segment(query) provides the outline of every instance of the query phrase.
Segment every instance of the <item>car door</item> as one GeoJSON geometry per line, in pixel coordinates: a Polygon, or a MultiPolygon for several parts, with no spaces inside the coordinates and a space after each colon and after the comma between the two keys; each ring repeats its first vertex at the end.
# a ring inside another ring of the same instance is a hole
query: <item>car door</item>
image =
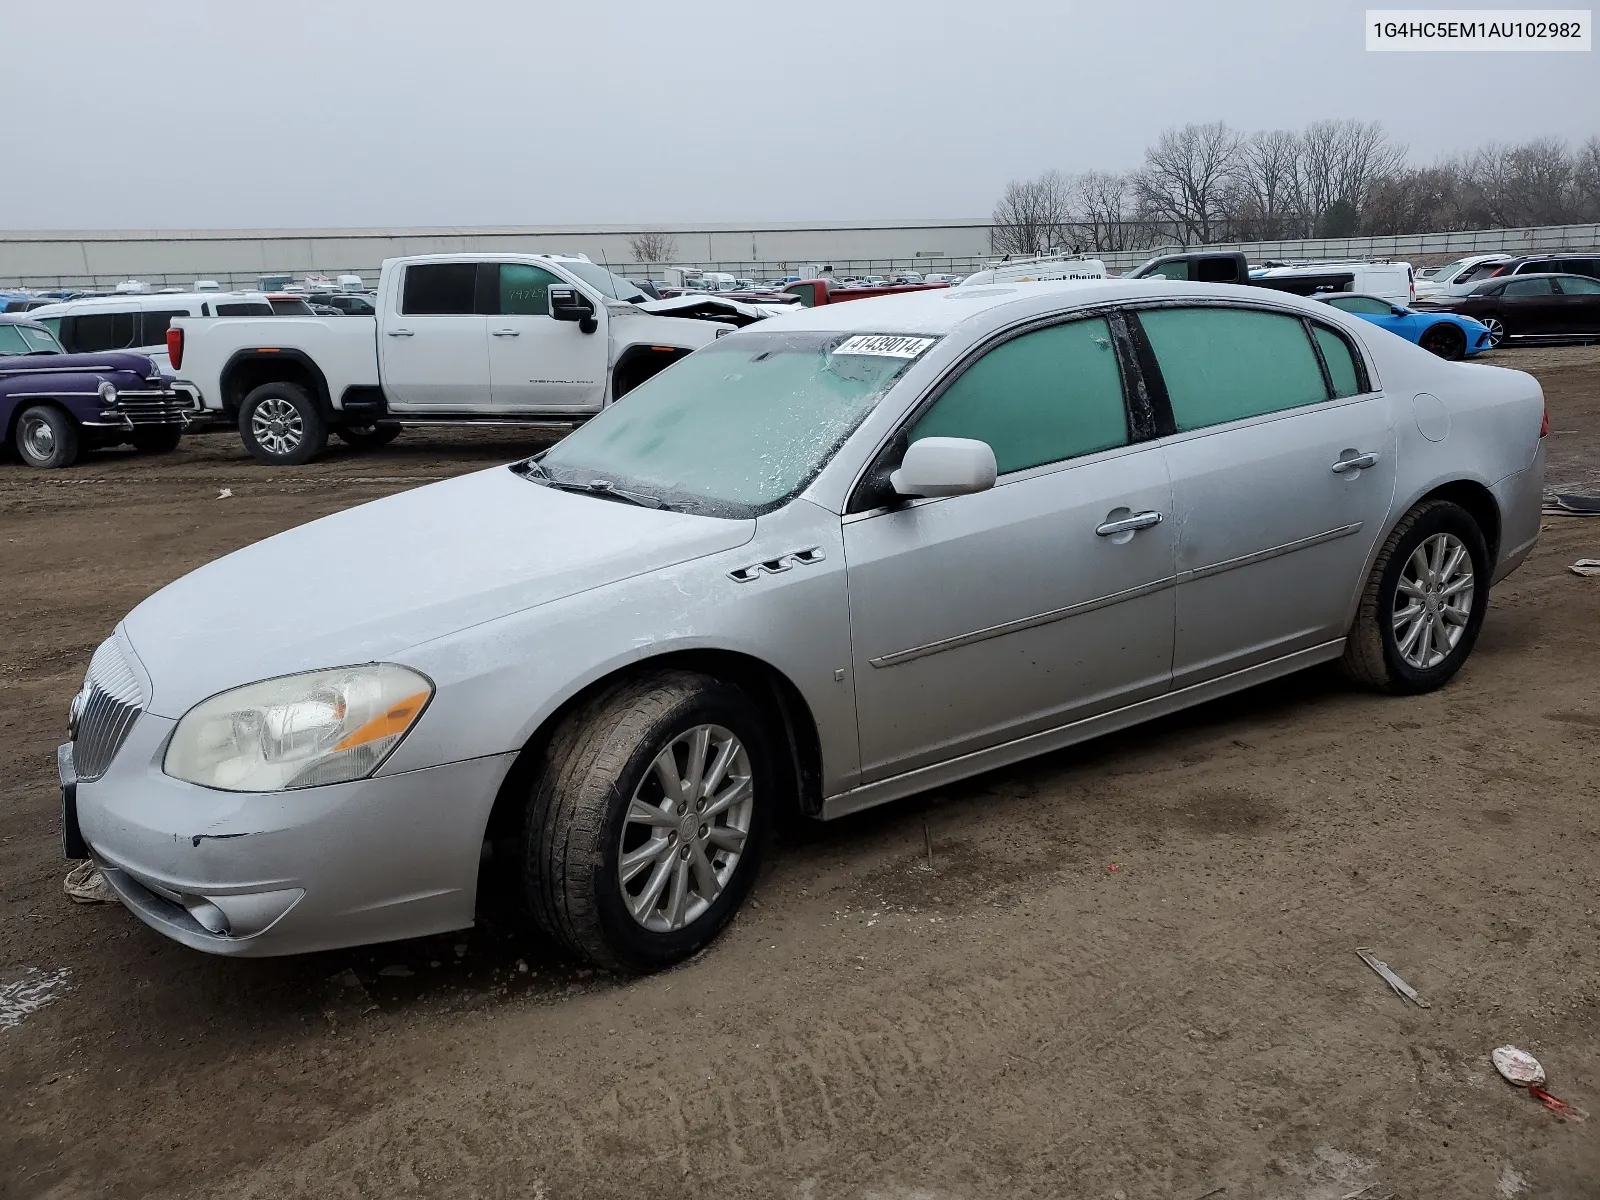
{"type": "Polygon", "coordinates": [[[1543,336],[1561,331],[1557,328],[1560,318],[1555,305],[1556,293],[1549,276],[1515,277],[1508,281],[1498,298],[1501,318],[1507,336],[1543,336]]]}
{"type": "Polygon", "coordinates": [[[923,499],[845,517],[844,532],[863,781],[870,782],[1160,694],[1168,688],[1172,648],[1173,548],[1169,483],[1160,451],[1137,441],[1124,398],[1125,361],[1113,341],[1110,318],[1097,315],[1009,336],[972,363],[908,427],[891,456],[896,462],[905,444],[932,435],[985,440],[995,451],[999,476],[993,489],[966,495],[923,499]]]}
{"type": "Polygon", "coordinates": [[[1168,415],[1173,433],[1162,441],[1172,482],[1177,565],[1174,689],[1304,651],[1344,636],[1348,615],[1376,539],[1383,536],[1396,482],[1395,437],[1389,400],[1371,379],[1357,350],[1344,333],[1289,312],[1230,305],[1175,305],[1140,310],[1135,317],[1153,355],[1156,402],[1168,415]]]}
{"type": "Polygon", "coordinates": [[[489,323],[489,352],[492,404],[499,411],[567,414],[600,411],[605,393],[608,339],[603,301],[595,300],[597,327],[586,334],[578,322],[554,320],[550,315],[549,286],[574,286],[547,269],[533,264],[509,262],[489,265],[496,273],[493,310],[489,323]]]}
{"type": "Polygon", "coordinates": [[[1600,335],[1600,279],[1577,275],[1562,275],[1555,282],[1560,294],[1556,301],[1561,307],[1559,332],[1581,335],[1600,335]]]}
{"type": "Polygon", "coordinates": [[[385,313],[378,340],[382,383],[391,408],[397,411],[469,411],[483,407],[489,402],[490,384],[487,317],[478,303],[480,264],[472,262],[411,263],[403,266],[404,275],[396,292],[397,311],[385,313]]]}

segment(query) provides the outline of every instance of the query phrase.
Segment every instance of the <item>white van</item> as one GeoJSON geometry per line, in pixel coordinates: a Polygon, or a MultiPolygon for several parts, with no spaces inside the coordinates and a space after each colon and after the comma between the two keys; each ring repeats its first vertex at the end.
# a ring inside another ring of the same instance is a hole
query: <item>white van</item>
{"type": "Polygon", "coordinates": [[[198,291],[184,293],[124,294],[85,297],[33,309],[28,316],[46,325],[68,353],[89,353],[117,350],[128,350],[149,355],[163,374],[172,374],[165,335],[172,320],[179,317],[262,316],[275,315],[265,293],[198,291]]]}
{"type": "Polygon", "coordinates": [[[963,287],[983,284],[1107,278],[1107,270],[1102,260],[1075,256],[1051,255],[1024,259],[1015,259],[988,264],[985,269],[970,274],[958,285],[963,287]]]}
{"type": "Polygon", "coordinates": [[[1320,260],[1276,265],[1250,271],[1250,282],[1308,280],[1338,277],[1343,285],[1316,289],[1334,291],[1341,290],[1375,296],[1396,305],[1410,305],[1415,297],[1412,266],[1407,262],[1340,260],[1320,260]]]}

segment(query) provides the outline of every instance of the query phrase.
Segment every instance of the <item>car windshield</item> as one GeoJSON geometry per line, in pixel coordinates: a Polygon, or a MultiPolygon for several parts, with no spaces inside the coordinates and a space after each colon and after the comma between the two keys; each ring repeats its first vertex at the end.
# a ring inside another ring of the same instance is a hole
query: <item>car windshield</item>
{"type": "Polygon", "coordinates": [[[36,354],[41,353],[60,354],[64,351],[56,339],[47,329],[16,325],[14,326],[0,326],[0,353],[13,354],[36,354]],[[16,348],[6,335],[12,332],[16,333],[23,344],[21,349],[16,348]]]}
{"type": "Polygon", "coordinates": [[[633,284],[596,264],[578,261],[563,261],[560,265],[607,296],[619,300],[633,302],[650,300],[649,296],[633,284]]]}
{"type": "Polygon", "coordinates": [[[1465,257],[1451,262],[1437,268],[1433,268],[1419,274],[1426,278],[1446,282],[1452,279],[1454,275],[1464,267],[1469,260],[1465,257]]]}
{"type": "Polygon", "coordinates": [[[752,517],[786,502],[811,480],[900,375],[937,339],[807,332],[773,333],[748,332],[716,341],[650,379],[546,452],[538,462],[557,483],[583,486],[602,479],[618,491],[651,495],[671,507],[713,516],[752,517]]]}

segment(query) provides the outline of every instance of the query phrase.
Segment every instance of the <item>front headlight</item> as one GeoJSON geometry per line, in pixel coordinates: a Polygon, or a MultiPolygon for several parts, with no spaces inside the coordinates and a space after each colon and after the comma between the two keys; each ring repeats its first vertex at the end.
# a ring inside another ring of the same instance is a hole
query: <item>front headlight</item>
{"type": "Polygon", "coordinates": [[[165,755],[163,771],[176,778],[211,788],[234,791],[268,792],[350,781],[371,775],[416,721],[433,695],[432,682],[415,671],[393,664],[375,664],[305,673],[251,684],[217,695],[196,705],[180,720],[165,755]]]}
{"type": "Polygon", "coordinates": [[[100,382],[98,393],[103,403],[113,406],[116,402],[118,395],[116,387],[110,380],[100,382]]]}

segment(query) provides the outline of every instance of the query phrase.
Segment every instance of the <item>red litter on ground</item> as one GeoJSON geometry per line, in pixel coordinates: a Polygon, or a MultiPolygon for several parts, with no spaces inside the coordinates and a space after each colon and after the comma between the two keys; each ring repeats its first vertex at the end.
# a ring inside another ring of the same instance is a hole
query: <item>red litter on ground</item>
{"type": "Polygon", "coordinates": [[[1580,1122],[1588,1118],[1587,1112],[1556,1097],[1543,1088],[1546,1077],[1543,1067],[1534,1056],[1518,1048],[1509,1045],[1499,1047],[1492,1051],[1491,1058],[1496,1069],[1509,1083],[1524,1088],[1545,1107],[1562,1119],[1580,1122]]]}
{"type": "Polygon", "coordinates": [[[1110,872],[1119,872],[1123,869],[1121,864],[1113,862],[1107,865],[1110,872]]]}

